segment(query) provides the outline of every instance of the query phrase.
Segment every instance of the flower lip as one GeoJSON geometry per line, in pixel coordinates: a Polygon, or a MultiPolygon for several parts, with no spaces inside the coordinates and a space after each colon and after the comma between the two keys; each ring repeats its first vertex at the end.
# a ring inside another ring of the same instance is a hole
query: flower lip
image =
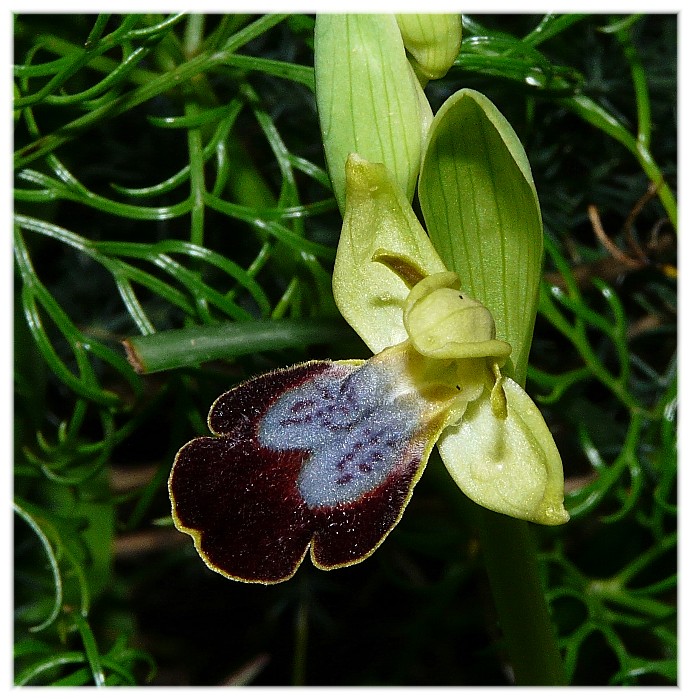
{"type": "Polygon", "coordinates": [[[259,376],[225,393],[214,403],[209,415],[209,427],[215,436],[193,439],[178,452],[168,483],[175,526],[191,535],[202,558],[211,569],[231,579],[267,583],[282,582],[293,575],[309,549],[313,563],[322,570],[351,565],[370,555],[382,542],[401,517],[445,420],[446,401],[428,403],[421,395],[410,394],[404,372],[411,349],[406,342],[365,362],[311,362],[259,376]]]}

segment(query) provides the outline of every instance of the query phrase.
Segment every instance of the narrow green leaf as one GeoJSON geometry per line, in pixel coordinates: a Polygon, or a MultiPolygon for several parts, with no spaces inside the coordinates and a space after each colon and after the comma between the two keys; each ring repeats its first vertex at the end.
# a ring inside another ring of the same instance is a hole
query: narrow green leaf
{"type": "Polygon", "coordinates": [[[228,65],[245,70],[258,71],[271,75],[300,83],[307,87],[310,91],[314,92],[314,71],[310,66],[302,65],[259,57],[237,54],[229,57],[228,61],[228,65]]]}
{"type": "Polygon", "coordinates": [[[92,631],[86,619],[79,612],[72,612],[69,617],[75,625],[81,636],[87,661],[90,668],[93,681],[96,686],[105,686],[105,679],[100,654],[92,631]]]}
{"type": "Polygon", "coordinates": [[[66,651],[59,654],[55,654],[39,660],[29,665],[16,675],[14,682],[14,686],[23,686],[37,683],[37,678],[45,672],[55,670],[65,665],[74,664],[83,664],[85,661],[84,653],[77,651],[66,651]]]}
{"type": "Polygon", "coordinates": [[[490,309],[496,324],[496,337],[511,344],[513,369],[506,369],[520,384],[524,383],[535,317],[543,255],[543,235],[540,209],[527,157],[517,136],[508,122],[484,95],[464,88],[447,100],[434,118],[420,175],[419,192],[421,206],[431,239],[447,267],[459,274],[462,288],[490,309]]]}
{"type": "Polygon", "coordinates": [[[43,622],[35,625],[30,630],[34,632],[41,631],[49,626],[54,622],[58,615],[62,606],[63,596],[63,591],[62,578],[56,556],[51,544],[48,538],[43,531],[40,525],[25,509],[15,502],[13,505],[15,511],[27,524],[34,532],[38,538],[45,552],[48,559],[53,577],[55,589],[54,594],[54,603],[51,611],[43,622]]]}

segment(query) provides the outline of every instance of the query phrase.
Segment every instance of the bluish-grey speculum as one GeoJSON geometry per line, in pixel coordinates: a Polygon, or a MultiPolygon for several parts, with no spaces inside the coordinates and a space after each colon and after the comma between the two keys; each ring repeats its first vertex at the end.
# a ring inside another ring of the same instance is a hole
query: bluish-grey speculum
{"type": "Polygon", "coordinates": [[[296,483],[308,507],[337,506],[357,499],[382,483],[399,462],[414,434],[420,428],[421,406],[395,389],[393,372],[387,371],[379,364],[366,364],[352,367],[348,375],[323,375],[284,394],[266,413],[259,428],[259,440],[263,446],[279,451],[298,449],[309,451],[310,455],[305,463],[296,483]]]}

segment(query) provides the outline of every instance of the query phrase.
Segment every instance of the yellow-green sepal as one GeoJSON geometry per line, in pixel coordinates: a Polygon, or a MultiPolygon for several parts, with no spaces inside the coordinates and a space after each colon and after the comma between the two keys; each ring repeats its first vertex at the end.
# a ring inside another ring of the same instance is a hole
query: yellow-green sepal
{"type": "Polygon", "coordinates": [[[456,14],[397,14],[396,18],[400,29],[405,47],[408,52],[411,65],[422,82],[443,77],[453,64],[460,50],[462,31],[461,15],[456,14]]]}
{"type": "Polygon", "coordinates": [[[412,199],[416,186],[423,146],[431,119],[431,108],[408,61],[399,28],[394,15],[358,14],[318,14],[315,23],[314,54],[316,98],[327,166],[339,208],[343,213],[345,204],[345,163],[349,153],[356,152],[370,161],[386,163],[396,181],[404,191],[408,200],[412,199]]]}
{"type": "Polygon", "coordinates": [[[564,487],[562,464],[558,450],[539,410],[522,388],[512,380],[504,377],[501,388],[505,395],[506,417],[496,417],[488,391],[468,406],[461,421],[443,432],[438,443],[439,452],[449,472],[462,491],[471,499],[485,508],[514,517],[546,525],[558,525],[568,521],[569,516],[563,505],[564,487]]]}
{"type": "Polygon", "coordinates": [[[346,163],[346,201],[345,214],[333,272],[333,292],[336,303],[342,315],[374,353],[406,340],[407,336],[402,317],[404,304],[409,294],[409,286],[400,275],[392,270],[397,256],[402,264],[413,266],[415,276],[423,277],[446,270],[427,235],[419,223],[404,193],[383,164],[369,162],[353,153],[346,163]],[[385,264],[375,260],[385,258],[389,261],[385,264]]]}

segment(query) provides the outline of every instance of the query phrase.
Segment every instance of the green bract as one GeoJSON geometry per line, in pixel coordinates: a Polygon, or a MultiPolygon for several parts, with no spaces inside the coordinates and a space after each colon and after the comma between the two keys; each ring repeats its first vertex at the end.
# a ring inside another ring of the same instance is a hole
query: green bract
{"type": "Polygon", "coordinates": [[[344,209],[345,173],[344,167],[348,155],[354,151],[372,162],[384,162],[410,201],[415,191],[423,146],[432,115],[428,102],[407,58],[401,34],[394,15],[328,15],[317,15],[315,29],[315,69],[316,95],[325,153],[335,195],[342,213],[344,209]]]}

